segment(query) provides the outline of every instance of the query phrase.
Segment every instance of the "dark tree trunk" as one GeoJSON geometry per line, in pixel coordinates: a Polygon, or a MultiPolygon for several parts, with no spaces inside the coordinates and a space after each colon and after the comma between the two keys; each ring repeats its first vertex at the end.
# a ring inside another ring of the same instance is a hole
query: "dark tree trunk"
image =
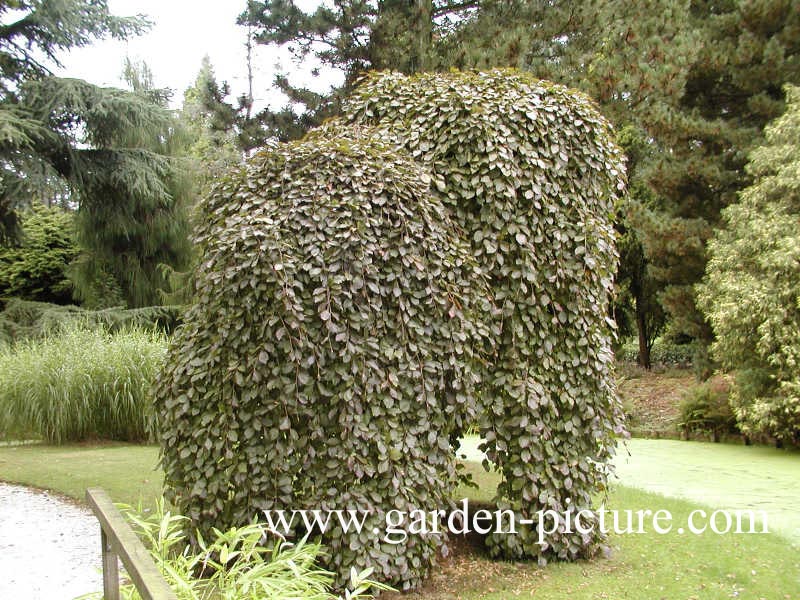
{"type": "Polygon", "coordinates": [[[413,29],[415,37],[412,50],[414,58],[412,61],[412,72],[423,72],[430,69],[430,60],[433,38],[433,0],[414,0],[414,24],[413,29]]]}
{"type": "Polygon", "coordinates": [[[642,286],[632,286],[632,291],[635,297],[635,310],[638,339],[638,365],[649,371],[652,367],[651,362],[651,344],[646,312],[644,309],[644,302],[642,297],[642,286]]]}

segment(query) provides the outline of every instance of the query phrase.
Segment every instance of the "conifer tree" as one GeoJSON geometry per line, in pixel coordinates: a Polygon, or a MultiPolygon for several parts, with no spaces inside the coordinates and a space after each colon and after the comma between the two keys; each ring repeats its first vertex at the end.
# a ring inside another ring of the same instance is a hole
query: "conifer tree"
{"type": "Polygon", "coordinates": [[[58,53],[70,48],[86,46],[96,39],[107,37],[122,39],[141,33],[149,27],[147,21],[141,17],[126,18],[109,15],[106,0],[0,0],[0,102],[0,242],[18,236],[15,208],[27,199],[36,196],[63,196],[65,189],[47,166],[30,159],[26,152],[35,143],[46,143],[51,133],[18,105],[18,94],[25,81],[39,79],[50,74],[48,63],[58,65],[58,53]],[[19,169],[23,167],[24,177],[20,176],[19,169]]]}
{"type": "Polygon", "coordinates": [[[294,85],[286,75],[276,77],[276,85],[289,99],[287,106],[278,111],[264,111],[259,117],[279,140],[296,138],[326,118],[337,113],[343,96],[352,89],[360,74],[368,70],[391,70],[407,73],[434,70],[449,66],[445,57],[446,41],[455,29],[457,23],[469,17],[470,13],[483,4],[502,4],[497,0],[468,1],[460,0],[347,0],[334,3],[333,7],[324,4],[311,13],[304,12],[291,0],[250,0],[239,22],[252,28],[255,40],[259,44],[288,47],[300,64],[312,55],[318,64],[344,72],[344,84],[325,95],[294,85]],[[299,115],[292,109],[292,105],[305,107],[299,115]]]}
{"type": "Polygon", "coordinates": [[[237,111],[227,100],[230,90],[226,82],[219,83],[208,55],[202,59],[201,67],[193,85],[184,92],[183,106],[180,112],[180,119],[183,126],[189,133],[192,141],[188,150],[189,155],[197,159],[208,174],[213,174],[238,161],[240,156],[235,130],[237,111]]]}
{"type": "Polygon", "coordinates": [[[105,1],[73,0],[23,0],[0,3],[0,15],[15,9],[18,19],[0,28],[0,85],[4,93],[0,101],[0,175],[0,212],[8,225],[13,225],[14,208],[29,202],[32,195],[61,194],[60,200],[77,208],[78,238],[85,252],[72,271],[77,294],[90,304],[125,304],[137,306],[158,303],[158,290],[164,283],[157,266],[162,263],[181,268],[187,259],[188,243],[183,209],[190,189],[182,182],[182,168],[172,157],[176,136],[174,115],[166,108],[164,92],[152,89],[145,74],[130,81],[135,91],[99,87],[80,80],[54,77],[39,55],[57,63],[58,52],[107,35],[123,38],[143,31],[148,24],[142,18],[121,18],[110,15],[105,1]]]}
{"type": "Polygon", "coordinates": [[[708,341],[711,331],[695,302],[694,285],[701,280],[706,264],[706,244],[720,218],[720,213],[750,181],[743,168],[750,149],[761,141],[764,125],[783,111],[783,83],[800,81],[800,5],[786,0],[761,0],[750,2],[713,2],[690,0],[653,0],[631,3],[614,0],[603,0],[582,4],[583,18],[575,18],[577,32],[566,38],[564,50],[558,58],[530,59],[530,67],[552,78],[580,88],[598,100],[602,111],[621,128],[631,126],[641,130],[650,147],[646,157],[632,171],[632,190],[641,184],[651,192],[646,203],[631,197],[631,214],[661,305],[669,313],[672,332],[708,341]]]}
{"type": "Polygon", "coordinates": [[[722,2],[693,1],[690,5],[691,22],[698,32],[701,43],[686,71],[683,93],[678,102],[677,117],[669,121],[655,120],[650,130],[670,152],[663,152],[649,175],[649,184],[663,199],[663,209],[652,213],[643,225],[647,243],[646,249],[655,268],[652,273],[668,286],[661,299],[677,330],[704,340],[710,339],[710,329],[703,315],[696,307],[694,287],[703,276],[707,259],[706,244],[714,228],[719,226],[721,213],[752,180],[744,168],[749,152],[763,141],[764,126],[784,111],[784,83],[800,83],[800,4],[787,0],[758,0],[747,2],[722,2]]]}

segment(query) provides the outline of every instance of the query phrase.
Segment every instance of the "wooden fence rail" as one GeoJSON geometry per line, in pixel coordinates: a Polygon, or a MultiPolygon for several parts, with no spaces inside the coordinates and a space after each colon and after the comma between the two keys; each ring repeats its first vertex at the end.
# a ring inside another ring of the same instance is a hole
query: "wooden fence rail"
{"type": "Polygon", "coordinates": [[[138,592],[144,600],[177,600],[177,596],[162,576],[149,553],[135,533],[124,519],[104,490],[90,487],[86,492],[86,500],[100,523],[101,527],[104,600],[120,600],[118,558],[121,560],[138,592]]]}

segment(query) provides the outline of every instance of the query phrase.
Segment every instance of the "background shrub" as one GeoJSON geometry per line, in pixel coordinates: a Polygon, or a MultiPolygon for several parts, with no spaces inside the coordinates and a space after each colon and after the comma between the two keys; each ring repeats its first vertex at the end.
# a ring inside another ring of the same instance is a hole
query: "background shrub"
{"type": "Polygon", "coordinates": [[[386,510],[437,510],[449,505],[458,479],[452,445],[474,416],[479,354],[490,335],[481,318],[490,311],[488,288],[470,252],[441,205],[428,192],[429,175],[414,162],[366,134],[361,140],[342,132],[339,138],[295,142],[255,155],[244,168],[218,183],[203,208],[205,219],[197,239],[204,252],[196,276],[196,301],[173,337],[156,396],[160,420],[167,498],[202,531],[247,523],[265,509],[358,509],[371,511],[362,532],[345,532],[335,522],[321,539],[330,553],[329,566],[344,584],[351,569],[375,568],[376,578],[408,589],[426,575],[446,536],[414,535],[395,545],[377,542],[372,528],[384,529],[386,510]]]}
{"type": "MultiPolygon", "coordinates": [[[[617,261],[612,209],[624,184],[622,154],[613,141],[608,125],[588,97],[514,70],[481,73],[429,73],[408,77],[394,73],[369,74],[344,105],[349,124],[377,126],[382,137],[397,140],[399,145],[431,170],[434,192],[464,230],[473,254],[489,277],[498,313],[488,316],[499,348],[487,371],[481,426],[487,456],[504,474],[495,497],[500,508],[511,507],[535,523],[539,509],[572,510],[591,509],[595,492],[606,488],[607,462],[623,429],[624,415],[613,385],[609,300],[617,261]]],[[[548,537],[548,544],[540,546],[532,529],[513,535],[493,535],[488,539],[492,555],[570,559],[595,553],[598,537],[559,532],[548,537]]]]}
{"type": "MultiPolygon", "coordinates": [[[[688,366],[693,364],[693,359],[697,351],[695,342],[679,344],[667,338],[659,337],[654,341],[651,353],[651,363],[669,366],[688,366]]],[[[638,357],[638,341],[634,339],[629,339],[622,344],[616,355],[617,361],[637,363],[638,357]]]]}
{"type": "Polygon", "coordinates": [[[62,304],[69,303],[72,298],[72,285],[66,274],[68,265],[77,257],[80,250],[76,240],[74,214],[61,208],[50,208],[35,203],[21,218],[22,238],[18,244],[0,245],[0,298],[17,297],[30,300],[62,304]]]}
{"type": "Polygon", "coordinates": [[[712,432],[716,440],[721,433],[731,433],[736,431],[736,419],[729,401],[730,387],[727,381],[721,377],[716,377],[708,381],[694,386],[685,393],[680,406],[680,417],[679,426],[688,432],[712,432]]]}
{"type": "Polygon", "coordinates": [[[700,287],[699,298],[701,307],[707,314],[716,335],[713,352],[724,368],[736,372],[736,384],[732,400],[741,429],[746,434],[766,434],[786,443],[800,444],[800,231],[797,221],[800,210],[800,88],[787,87],[787,113],[765,129],[766,143],[752,153],[748,169],[755,183],[741,193],[739,201],[723,211],[726,227],[719,230],[709,245],[710,256],[704,285],[700,287]]]}
{"type": "Polygon", "coordinates": [[[153,399],[150,389],[156,373],[163,361],[166,349],[166,340],[162,334],[135,329],[113,333],[101,329],[89,330],[71,326],[57,334],[48,335],[38,340],[28,340],[0,348],[0,430],[24,432],[56,444],[93,439],[104,439],[138,442],[153,439],[154,425],[153,399]]]}

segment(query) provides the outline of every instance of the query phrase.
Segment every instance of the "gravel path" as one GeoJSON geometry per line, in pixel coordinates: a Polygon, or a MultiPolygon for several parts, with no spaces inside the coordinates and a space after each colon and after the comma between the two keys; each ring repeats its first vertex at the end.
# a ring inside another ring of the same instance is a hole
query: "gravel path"
{"type": "Polygon", "coordinates": [[[69,600],[86,593],[102,589],[100,546],[100,525],[90,511],[65,501],[55,495],[20,486],[0,483],[0,599],[29,600],[69,600]]]}

